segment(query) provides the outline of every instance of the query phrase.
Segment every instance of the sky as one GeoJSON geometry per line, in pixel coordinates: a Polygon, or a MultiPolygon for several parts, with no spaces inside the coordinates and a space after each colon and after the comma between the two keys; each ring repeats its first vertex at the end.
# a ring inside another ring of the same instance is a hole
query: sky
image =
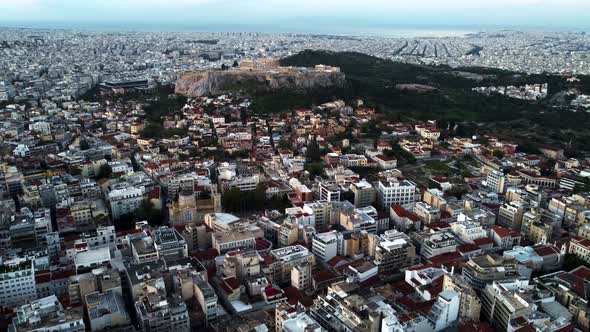
{"type": "Polygon", "coordinates": [[[141,29],[147,26],[190,27],[216,26],[237,29],[241,27],[270,27],[277,30],[303,30],[321,27],[328,29],[363,27],[463,27],[467,26],[508,27],[527,27],[545,29],[573,29],[590,30],[590,0],[368,0],[0,0],[0,26],[47,27],[62,25],[66,27],[85,27],[114,25],[130,29],[141,29]]]}

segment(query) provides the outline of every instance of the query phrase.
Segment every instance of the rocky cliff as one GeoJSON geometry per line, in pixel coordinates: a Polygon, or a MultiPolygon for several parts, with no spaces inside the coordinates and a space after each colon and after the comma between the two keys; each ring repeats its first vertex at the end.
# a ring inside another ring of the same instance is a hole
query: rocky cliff
{"type": "Polygon", "coordinates": [[[292,68],[281,70],[248,70],[238,69],[223,71],[186,72],[180,74],[176,84],[175,92],[184,95],[191,97],[195,97],[209,95],[218,95],[233,92],[244,92],[273,91],[283,89],[297,89],[302,90],[341,87],[345,85],[345,75],[338,71],[321,71],[310,69],[292,68]]]}

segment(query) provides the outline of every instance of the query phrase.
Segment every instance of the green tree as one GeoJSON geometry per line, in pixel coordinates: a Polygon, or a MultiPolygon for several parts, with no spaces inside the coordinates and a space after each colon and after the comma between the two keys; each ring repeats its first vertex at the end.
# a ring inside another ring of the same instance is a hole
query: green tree
{"type": "Polygon", "coordinates": [[[503,151],[499,150],[494,150],[493,152],[493,156],[494,156],[499,159],[503,159],[505,155],[505,153],[503,151]]]}
{"type": "Polygon", "coordinates": [[[306,151],[306,158],[307,158],[312,162],[318,162],[320,161],[322,156],[320,147],[319,146],[317,142],[314,141],[309,144],[308,145],[306,151]]]}
{"type": "Polygon", "coordinates": [[[285,139],[281,139],[278,144],[278,147],[281,149],[292,149],[292,145],[291,142],[285,139]]]}
{"type": "Polygon", "coordinates": [[[87,140],[85,139],[81,139],[80,142],[80,149],[82,150],[86,150],[90,149],[90,146],[87,140]]]}
{"type": "Polygon", "coordinates": [[[132,218],[134,222],[144,221],[148,221],[149,225],[156,226],[163,224],[163,219],[161,211],[155,208],[153,204],[147,199],[141,203],[140,208],[136,210],[133,214],[133,218],[132,218]]]}
{"type": "Polygon", "coordinates": [[[97,178],[110,178],[112,174],[112,170],[110,166],[108,164],[104,164],[100,166],[99,173],[98,172],[97,178]]]}

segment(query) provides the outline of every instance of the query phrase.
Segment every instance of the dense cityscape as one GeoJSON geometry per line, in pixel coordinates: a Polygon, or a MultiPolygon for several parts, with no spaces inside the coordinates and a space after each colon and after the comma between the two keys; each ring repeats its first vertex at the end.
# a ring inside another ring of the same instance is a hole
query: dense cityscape
{"type": "MultiPolygon", "coordinates": [[[[588,288],[590,279],[590,160],[587,150],[571,149],[573,143],[554,135],[550,144],[526,138],[532,128],[519,128],[513,136],[490,128],[491,124],[511,129],[506,123],[465,119],[418,118],[405,109],[392,111],[382,99],[351,93],[360,91],[358,72],[326,63],[303,66],[285,65],[307,50],[320,50],[332,54],[367,54],[373,63],[428,69],[461,88],[454,92],[492,104],[500,100],[546,115],[549,111],[583,117],[590,107],[590,36],[583,33],[498,31],[439,38],[399,38],[263,33],[187,33],[105,32],[1,28],[0,41],[0,331],[262,331],[313,332],[328,331],[389,332],[488,331],[527,332],[590,331],[588,288]],[[264,106],[273,95],[289,101],[292,93],[329,91],[329,98],[301,105],[300,100],[271,109],[264,106]],[[519,83],[499,81],[506,72],[508,76],[551,80],[519,83]]],[[[419,104],[445,90],[444,83],[406,81],[391,87],[419,104]]],[[[560,128],[568,135],[575,129],[560,128]]]]}

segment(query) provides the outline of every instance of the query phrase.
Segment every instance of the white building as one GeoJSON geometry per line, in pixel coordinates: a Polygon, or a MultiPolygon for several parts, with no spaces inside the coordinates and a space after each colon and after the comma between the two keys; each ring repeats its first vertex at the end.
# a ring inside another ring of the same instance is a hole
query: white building
{"type": "Polygon", "coordinates": [[[144,199],[145,188],[143,187],[130,187],[119,189],[114,189],[108,193],[108,198],[109,204],[111,208],[112,218],[115,220],[119,219],[121,216],[132,213],[140,207],[144,199]]]}
{"type": "Polygon", "coordinates": [[[13,154],[15,157],[19,157],[24,158],[30,156],[30,151],[27,145],[21,144],[20,144],[13,150],[13,154]]]}
{"type": "Polygon", "coordinates": [[[312,244],[312,251],[321,261],[326,262],[339,254],[339,238],[342,238],[342,236],[339,232],[335,231],[331,231],[329,232],[316,234],[313,239],[312,244]]]}
{"type": "Polygon", "coordinates": [[[401,181],[390,179],[390,181],[385,182],[379,181],[377,184],[377,196],[381,206],[386,207],[390,206],[394,204],[400,205],[411,204],[415,202],[415,194],[416,186],[413,182],[406,180],[401,181]]]}
{"type": "Polygon", "coordinates": [[[47,331],[56,332],[81,332],[85,331],[85,326],[82,313],[73,309],[64,309],[63,305],[60,303],[55,295],[35,300],[16,309],[16,315],[9,329],[10,332],[31,331],[36,331],[43,332],[47,331]]]}
{"type": "Polygon", "coordinates": [[[455,237],[449,232],[440,232],[430,235],[424,239],[422,244],[421,251],[421,255],[425,257],[425,258],[429,258],[443,254],[456,251],[457,247],[455,237]]]}
{"type": "Polygon", "coordinates": [[[428,316],[429,321],[434,325],[434,331],[440,331],[448,327],[458,319],[460,303],[460,295],[458,292],[451,290],[445,290],[439,294],[438,298],[431,310],[428,316]]]}
{"type": "Polygon", "coordinates": [[[345,154],[340,157],[340,164],[346,167],[363,167],[367,166],[368,161],[366,157],[363,155],[349,154],[345,154]]]}
{"type": "Polygon", "coordinates": [[[507,181],[505,176],[503,172],[495,171],[492,172],[488,174],[487,173],[486,181],[487,187],[491,190],[497,193],[503,193],[506,189],[507,185],[507,181]]]}
{"type": "Polygon", "coordinates": [[[313,212],[307,209],[299,207],[293,207],[285,209],[285,214],[293,221],[298,225],[305,226],[310,226],[315,227],[315,216],[313,212]]]}
{"type": "Polygon", "coordinates": [[[475,240],[487,237],[487,232],[479,223],[467,220],[467,216],[460,214],[457,222],[451,224],[451,229],[454,234],[463,242],[472,242],[475,240]]]}
{"type": "Polygon", "coordinates": [[[35,276],[34,260],[27,257],[24,258],[17,258],[4,262],[0,267],[0,306],[13,306],[37,299],[35,276]]]}
{"type": "Polygon", "coordinates": [[[319,185],[319,192],[320,200],[331,202],[338,201],[340,201],[340,189],[334,184],[325,182],[321,182],[319,185]]]}

